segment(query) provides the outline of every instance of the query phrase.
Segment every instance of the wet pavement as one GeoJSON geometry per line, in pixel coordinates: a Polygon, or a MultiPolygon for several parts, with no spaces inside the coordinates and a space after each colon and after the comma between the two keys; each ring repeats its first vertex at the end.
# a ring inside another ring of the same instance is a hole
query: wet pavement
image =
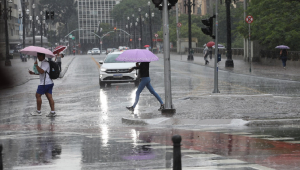
{"type": "MultiPolygon", "coordinates": [[[[300,113],[298,108],[299,98],[299,82],[251,76],[230,72],[220,71],[220,94],[212,94],[213,84],[213,69],[193,63],[172,60],[172,88],[173,102],[177,112],[173,117],[177,122],[166,123],[161,120],[170,117],[164,117],[157,111],[159,104],[153,96],[145,89],[133,115],[124,108],[133,103],[136,89],[134,84],[113,84],[102,89],[99,88],[98,73],[99,66],[97,61],[104,58],[104,54],[100,56],[77,55],[71,59],[69,65],[63,66],[68,68],[63,77],[54,81],[53,95],[58,116],[52,119],[45,116],[50,110],[47,100],[43,95],[42,112],[44,116],[36,117],[29,116],[35,109],[35,100],[34,96],[39,79],[32,79],[24,84],[0,90],[0,142],[4,147],[3,155],[4,169],[122,169],[126,170],[149,169],[167,169],[172,167],[172,146],[171,137],[176,134],[182,135],[182,162],[184,169],[236,169],[240,170],[299,169],[299,149],[300,137],[298,124],[281,126],[276,125],[255,127],[251,126],[245,126],[245,122],[255,120],[282,119],[297,119],[300,113]],[[122,123],[122,118],[129,119],[133,118],[144,119],[160,119],[161,122],[153,121],[146,126],[142,125],[122,123]]],[[[150,66],[151,83],[158,94],[164,99],[163,60],[152,62],[150,66]]]]}

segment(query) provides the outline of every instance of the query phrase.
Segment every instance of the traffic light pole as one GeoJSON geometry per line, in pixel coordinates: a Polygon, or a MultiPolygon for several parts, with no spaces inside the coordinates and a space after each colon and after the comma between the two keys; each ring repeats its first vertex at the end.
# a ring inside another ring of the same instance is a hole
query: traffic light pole
{"type": "Polygon", "coordinates": [[[231,42],[231,29],[230,8],[231,0],[225,0],[226,9],[226,13],[227,27],[227,59],[225,63],[225,67],[234,67],[234,63],[232,59],[232,55],[231,42]]]}
{"type": "Polygon", "coordinates": [[[191,33],[192,35],[191,30],[191,9],[192,5],[195,5],[191,3],[191,0],[188,0],[188,5],[187,3],[188,7],[188,23],[189,39],[189,48],[188,55],[189,53],[188,57],[188,61],[189,60],[193,61],[194,60],[193,55],[191,52],[192,50],[192,39],[191,35],[192,37],[191,33]]]}
{"type": "Polygon", "coordinates": [[[163,32],[164,52],[164,75],[165,95],[165,107],[162,111],[162,114],[173,114],[177,111],[173,108],[172,100],[171,87],[171,78],[170,59],[170,51],[169,32],[169,21],[168,4],[168,0],[163,0],[163,32]]]}
{"type": "Polygon", "coordinates": [[[213,93],[220,93],[220,91],[218,89],[218,0],[216,0],[216,12],[215,17],[216,19],[215,24],[216,22],[215,27],[215,54],[214,71],[214,88],[213,93]]]}

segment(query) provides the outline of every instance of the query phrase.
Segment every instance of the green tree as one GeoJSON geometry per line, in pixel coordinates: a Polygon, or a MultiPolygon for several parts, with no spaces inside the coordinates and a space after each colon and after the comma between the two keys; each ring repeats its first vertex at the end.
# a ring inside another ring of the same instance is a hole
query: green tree
{"type": "MultiPolygon", "coordinates": [[[[201,27],[204,27],[201,21],[202,17],[194,15],[193,14],[191,20],[192,25],[191,27],[192,33],[192,37],[194,37],[198,39],[198,47],[210,41],[211,41],[211,38],[203,33],[201,29],[201,27]]],[[[176,17],[175,15],[171,15],[169,19],[169,26],[170,42],[171,42],[175,45],[176,45],[177,35],[177,28],[176,17]]],[[[180,38],[188,38],[188,15],[184,14],[181,14],[178,19],[179,21],[182,25],[180,29],[180,38]]],[[[163,37],[163,28],[158,32],[159,36],[159,37],[163,37]]]]}
{"type": "MultiPolygon", "coordinates": [[[[149,16],[149,11],[148,2],[149,0],[124,0],[119,3],[120,4],[115,5],[115,6],[111,12],[111,14],[115,22],[124,22],[124,20],[127,24],[127,17],[130,17],[132,21],[132,14],[134,14],[135,18],[138,18],[139,17],[139,13],[138,8],[141,8],[141,14],[145,19],[145,15],[147,12],[149,16]]],[[[155,8],[154,4],[150,1],[151,3],[150,8],[151,6],[151,13],[154,12],[154,18],[152,18],[153,23],[151,24],[161,24],[161,12],[156,8],[155,8]]]]}
{"type": "Polygon", "coordinates": [[[53,24],[59,23],[60,28],[61,27],[57,33],[60,38],[63,38],[63,36],[68,34],[68,31],[71,31],[78,28],[78,17],[76,7],[77,9],[77,1],[71,0],[40,0],[40,3],[41,9],[44,9],[48,11],[54,11],[54,20],[48,20],[48,22],[50,22],[55,23],[53,24]]]}
{"type": "MultiPolygon", "coordinates": [[[[251,40],[258,40],[260,44],[264,46],[269,49],[274,49],[278,45],[284,44],[289,46],[292,50],[296,50],[300,49],[300,3],[296,1],[288,0],[290,1],[282,0],[251,0],[249,8],[247,10],[247,14],[253,16],[254,20],[251,26],[251,40]]],[[[246,39],[248,36],[248,24],[245,23],[245,21],[241,21],[238,26],[238,30],[246,39]]]]}

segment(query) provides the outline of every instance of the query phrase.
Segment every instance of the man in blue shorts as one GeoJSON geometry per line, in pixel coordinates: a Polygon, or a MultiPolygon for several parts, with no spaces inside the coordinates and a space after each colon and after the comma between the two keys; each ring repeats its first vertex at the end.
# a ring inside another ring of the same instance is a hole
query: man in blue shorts
{"type": "Polygon", "coordinates": [[[52,91],[54,84],[52,80],[49,76],[50,68],[49,62],[45,59],[45,54],[41,53],[38,53],[37,56],[38,60],[42,63],[40,64],[42,65],[38,66],[37,59],[34,64],[37,69],[39,74],[35,74],[34,72],[30,71],[29,70],[29,74],[35,75],[39,75],[40,79],[40,83],[37,90],[36,94],[37,108],[36,112],[33,114],[31,115],[42,115],[41,112],[41,108],[42,100],[41,96],[44,94],[45,94],[48,100],[50,105],[51,111],[47,116],[48,117],[52,117],[56,116],[56,114],[54,108],[54,101],[52,97],[52,91]]]}

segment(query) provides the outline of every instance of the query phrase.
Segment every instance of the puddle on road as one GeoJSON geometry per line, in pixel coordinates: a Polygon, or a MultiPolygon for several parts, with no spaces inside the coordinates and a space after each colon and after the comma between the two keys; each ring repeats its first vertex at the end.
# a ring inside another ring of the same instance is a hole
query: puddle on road
{"type": "MultiPolygon", "coordinates": [[[[176,134],[182,135],[182,163],[184,167],[200,167],[206,169],[235,167],[250,169],[251,168],[263,169],[267,167],[277,169],[298,169],[300,166],[299,158],[300,154],[300,144],[286,141],[270,140],[266,138],[284,137],[284,134],[289,134],[293,139],[298,140],[296,129],[286,128],[281,129],[281,134],[271,129],[261,129],[245,132],[240,131],[204,129],[191,130],[162,128],[128,127],[110,128],[101,126],[97,129],[83,129],[76,132],[61,132],[62,128],[56,127],[48,128],[53,130],[27,133],[26,134],[14,133],[7,135],[2,132],[0,140],[4,147],[3,155],[4,167],[7,169],[42,169],[47,167],[49,169],[82,169],[92,169],[97,167],[100,169],[135,169],[141,167],[148,169],[151,168],[166,168],[171,167],[172,147],[171,137],[176,134]]],[[[41,130],[46,126],[40,125],[41,130]]]]}

